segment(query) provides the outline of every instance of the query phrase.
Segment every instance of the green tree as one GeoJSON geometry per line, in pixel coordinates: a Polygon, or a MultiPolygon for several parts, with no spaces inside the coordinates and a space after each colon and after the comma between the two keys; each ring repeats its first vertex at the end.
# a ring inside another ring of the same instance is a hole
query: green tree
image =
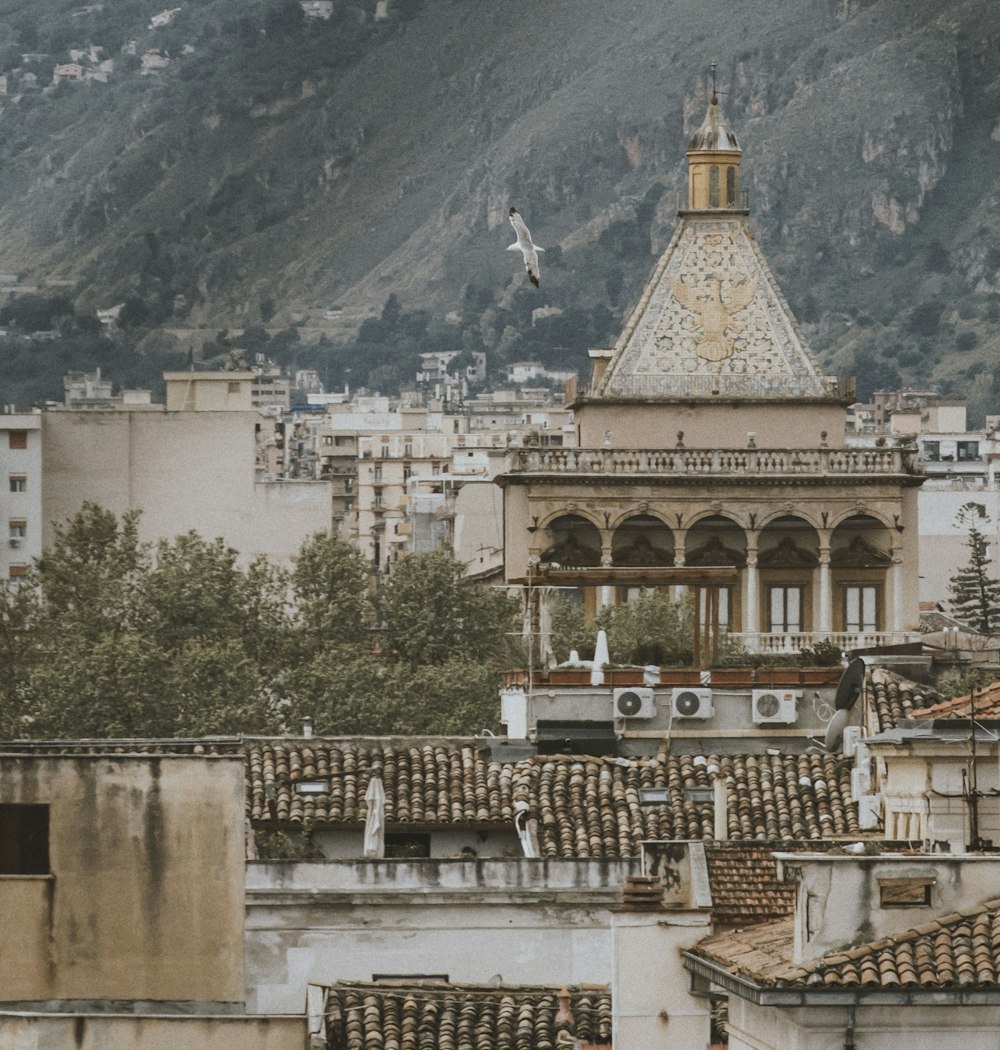
{"type": "Polygon", "coordinates": [[[296,606],[300,651],[317,652],[332,646],[357,645],[367,642],[372,622],[372,610],[368,589],[368,569],[359,551],[353,545],[324,533],[319,533],[304,542],[296,557],[291,579],[296,606]]]}
{"type": "Polygon", "coordinates": [[[666,594],[653,591],[623,605],[604,607],[598,617],[598,625],[606,629],[612,662],[626,664],[688,665],[692,659],[693,645],[693,617],[690,601],[672,601],[666,594]]]}
{"type": "Polygon", "coordinates": [[[444,551],[409,556],[397,563],[384,591],[382,605],[387,631],[388,646],[400,661],[413,667],[443,663],[452,658],[463,658],[497,668],[510,650],[510,635],[517,627],[517,603],[501,591],[483,586],[467,577],[461,564],[444,551]]]}
{"type": "Polygon", "coordinates": [[[971,502],[961,507],[955,524],[965,529],[967,534],[965,544],[969,550],[969,561],[954,574],[949,585],[951,610],[957,618],[985,634],[1000,626],[1000,581],[990,573],[991,560],[988,541],[980,526],[990,522],[983,505],[971,502]]]}
{"type": "Polygon", "coordinates": [[[575,651],[583,659],[590,659],[593,654],[597,628],[586,623],[582,606],[579,601],[561,594],[551,602],[549,609],[550,626],[549,637],[549,646],[557,662],[567,662],[571,651],[575,651]]]}

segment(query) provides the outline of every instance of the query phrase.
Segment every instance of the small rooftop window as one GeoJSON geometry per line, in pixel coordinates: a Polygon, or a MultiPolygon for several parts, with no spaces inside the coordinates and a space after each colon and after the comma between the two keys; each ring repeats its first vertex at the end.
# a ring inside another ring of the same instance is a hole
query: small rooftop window
{"type": "Polygon", "coordinates": [[[913,877],[909,878],[891,878],[879,879],[880,897],[880,907],[885,908],[925,907],[931,905],[931,894],[935,879],[931,877],[913,877]]]}

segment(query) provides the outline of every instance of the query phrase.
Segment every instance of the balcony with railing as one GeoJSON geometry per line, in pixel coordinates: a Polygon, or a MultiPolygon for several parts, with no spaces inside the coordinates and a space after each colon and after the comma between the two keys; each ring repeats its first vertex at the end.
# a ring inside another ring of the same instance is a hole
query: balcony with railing
{"type": "Polygon", "coordinates": [[[719,477],[738,476],[750,478],[825,477],[878,477],[916,474],[916,449],[896,448],[840,448],[779,449],[610,449],[528,448],[511,450],[509,474],[576,475],[621,477],[649,476],[670,477],[719,477]]]}

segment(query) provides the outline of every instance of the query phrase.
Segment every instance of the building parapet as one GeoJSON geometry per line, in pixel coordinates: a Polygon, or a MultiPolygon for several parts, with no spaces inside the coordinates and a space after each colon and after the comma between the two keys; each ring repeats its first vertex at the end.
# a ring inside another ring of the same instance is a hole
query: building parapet
{"type": "Polygon", "coordinates": [[[527,448],[511,450],[509,474],[653,475],[679,477],[731,476],[778,478],[800,477],[917,475],[915,448],[887,448],[715,449],[615,449],[527,448]]]}

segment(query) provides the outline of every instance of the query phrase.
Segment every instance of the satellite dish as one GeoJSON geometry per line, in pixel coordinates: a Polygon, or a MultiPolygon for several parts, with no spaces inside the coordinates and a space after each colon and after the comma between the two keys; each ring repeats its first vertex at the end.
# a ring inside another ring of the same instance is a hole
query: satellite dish
{"type": "Polygon", "coordinates": [[[859,697],[863,687],[866,670],[866,665],[863,659],[857,658],[850,662],[841,677],[836,690],[834,705],[837,712],[851,709],[859,697]]]}
{"type": "Polygon", "coordinates": [[[835,751],[840,745],[844,730],[850,719],[850,709],[842,708],[835,711],[827,727],[825,737],[825,746],[828,752],[835,751]]]}

